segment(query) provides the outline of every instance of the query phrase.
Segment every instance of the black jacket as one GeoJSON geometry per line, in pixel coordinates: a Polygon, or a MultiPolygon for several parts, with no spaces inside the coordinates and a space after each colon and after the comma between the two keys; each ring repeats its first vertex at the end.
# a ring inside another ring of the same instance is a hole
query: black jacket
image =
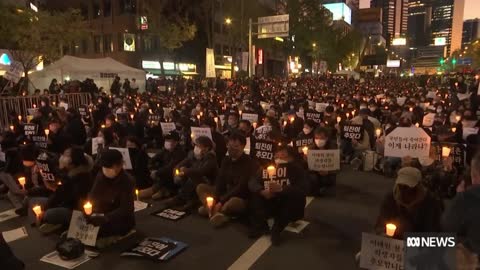
{"type": "Polygon", "coordinates": [[[65,133],[69,135],[71,138],[71,143],[75,145],[82,146],[86,143],[87,136],[86,131],[84,125],[79,117],[74,117],[71,119],[69,119],[69,121],[65,128],[65,133]]]}
{"type": "Polygon", "coordinates": [[[150,164],[149,166],[150,170],[156,170],[155,177],[168,180],[173,181],[173,170],[177,164],[181,162],[185,158],[187,154],[185,152],[179,144],[171,152],[164,149],[157,154],[150,160],[150,164]]]}
{"type": "Polygon", "coordinates": [[[199,160],[195,158],[192,150],[187,157],[176,166],[177,168],[186,167],[186,169],[184,173],[184,177],[191,178],[194,182],[199,183],[207,183],[213,185],[218,171],[218,167],[215,152],[211,151],[207,153],[199,160]]]}
{"type": "Polygon", "coordinates": [[[215,145],[215,151],[217,159],[217,162],[220,166],[222,162],[222,161],[226,154],[227,150],[225,139],[225,137],[221,134],[217,132],[212,132],[212,138],[215,145]]]}
{"type": "Polygon", "coordinates": [[[101,213],[105,215],[107,222],[101,229],[103,231],[102,235],[123,235],[127,233],[135,226],[134,205],[134,188],[135,184],[133,178],[126,172],[122,170],[118,176],[113,179],[106,178],[103,173],[99,172],[95,180],[94,185],[89,195],[89,199],[93,206],[93,213],[101,213]]]}
{"type": "Polygon", "coordinates": [[[237,197],[247,199],[249,194],[248,185],[249,180],[253,177],[253,172],[256,172],[258,167],[254,160],[249,155],[244,154],[236,161],[232,160],[228,155],[223,160],[220,170],[215,183],[216,189],[216,197],[220,202],[224,203],[233,197],[237,197]]]}
{"type": "Polygon", "coordinates": [[[128,170],[134,177],[136,184],[137,189],[144,189],[150,187],[152,183],[152,179],[150,177],[150,173],[148,167],[149,158],[145,151],[138,149],[129,149],[132,165],[133,170],[128,170]]]}
{"type": "Polygon", "coordinates": [[[11,148],[5,150],[5,165],[2,171],[13,176],[12,177],[16,178],[14,177],[19,174],[24,172],[23,163],[18,148],[11,148]]]}

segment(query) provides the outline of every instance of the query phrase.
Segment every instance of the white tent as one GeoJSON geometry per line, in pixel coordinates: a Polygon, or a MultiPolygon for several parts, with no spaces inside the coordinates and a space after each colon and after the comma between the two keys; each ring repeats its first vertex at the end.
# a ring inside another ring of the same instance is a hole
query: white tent
{"type": "Polygon", "coordinates": [[[146,72],[144,70],[136,69],[118,62],[111,58],[99,58],[93,59],[81,58],[70,56],[64,56],[63,58],[47,66],[41,71],[35,72],[29,75],[29,77],[36,89],[48,89],[52,79],[56,79],[60,82],[67,80],[76,80],[83,81],[87,78],[93,79],[98,87],[103,87],[106,92],[109,92],[110,88],[115,76],[119,76],[122,84],[125,78],[127,78],[131,81],[132,78],[135,78],[140,91],[144,91],[145,85],[146,72]]]}

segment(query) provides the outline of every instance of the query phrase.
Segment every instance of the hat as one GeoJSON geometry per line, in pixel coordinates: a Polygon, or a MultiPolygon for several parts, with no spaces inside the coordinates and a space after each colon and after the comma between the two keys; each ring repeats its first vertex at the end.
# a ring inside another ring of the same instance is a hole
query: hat
{"type": "Polygon", "coordinates": [[[180,142],[180,137],[178,133],[176,132],[171,132],[167,134],[164,138],[166,140],[173,140],[178,142],[179,140],[180,142]]]}
{"type": "Polygon", "coordinates": [[[107,149],[101,153],[100,162],[101,166],[103,167],[110,168],[115,165],[122,164],[123,160],[123,157],[121,153],[117,150],[111,149],[107,149]]]}
{"type": "Polygon", "coordinates": [[[422,179],[422,175],[420,170],[416,168],[412,167],[404,167],[399,170],[397,174],[396,185],[405,185],[409,187],[413,187],[417,186],[422,179]]]}

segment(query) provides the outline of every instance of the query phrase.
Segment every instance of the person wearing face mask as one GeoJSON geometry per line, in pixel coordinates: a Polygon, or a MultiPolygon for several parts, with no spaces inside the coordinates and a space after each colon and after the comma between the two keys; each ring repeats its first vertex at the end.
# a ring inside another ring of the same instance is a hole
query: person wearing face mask
{"type": "Polygon", "coordinates": [[[90,156],[86,155],[82,149],[78,147],[73,147],[65,150],[59,159],[59,171],[58,176],[59,180],[52,195],[44,202],[40,203],[44,212],[42,219],[43,224],[39,227],[39,231],[45,234],[48,234],[68,225],[71,219],[72,211],[77,210],[82,211],[85,202],[89,192],[93,185],[93,178],[91,173],[93,168],[93,160],[90,156]]]}
{"type": "MultiPolygon", "coordinates": [[[[309,171],[310,187],[310,193],[315,196],[324,196],[334,191],[336,183],[336,176],[337,172],[333,171],[309,171]]],[[[314,143],[309,146],[309,150],[327,150],[338,149],[337,145],[335,141],[330,139],[329,130],[325,128],[320,127],[315,130],[314,135],[314,143]]],[[[307,156],[304,156],[305,161],[306,160],[307,156]]]]}
{"type": "Polygon", "coordinates": [[[59,119],[52,119],[49,124],[48,127],[49,131],[50,131],[47,137],[48,141],[48,151],[54,153],[59,154],[63,153],[63,151],[71,146],[71,142],[72,140],[71,135],[70,135],[66,133],[62,130],[62,124],[59,119]]]}
{"type": "Polygon", "coordinates": [[[152,185],[152,181],[148,167],[149,158],[147,154],[143,149],[139,139],[133,136],[129,136],[126,140],[126,147],[128,148],[131,160],[132,166],[132,170],[127,171],[135,178],[135,186],[139,191],[142,198],[148,198],[152,196],[152,191],[151,187],[152,185]]]}
{"type": "Polygon", "coordinates": [[[228,155],[224,158],[214,185],[202,184],[198,185],[196,191],[202,205],[198,210],[200,215],[205,216],[210,216],[210,223],[215,227],[219,227],[227,223],[232,216],[237,216],[246,210],[247,201],[249,193],[248,184],[253,172],[257,170],[256,162],[248,155],[243,152],[246,144],[246,139],[242,134],[234,133],[228,137],[228,155]],[[215,203],[211,210],[207,208],[206,201],[206,197],[213,197],[215,203]]]}
{"type": "Polygon", "coordinates": [[[196,193],[197,186],[202,183],[213,185],[218,171],[218,167],[215,153],[213,147],[213,143],[209,137],[201,136],[195,139],[195,148],[187,156],[187,157],[176,166],[173,171],[175,184],[179,187],[179,194],[165,202],[165,205],[170,208],[174,207],[179,210],[184,211],[189,211],[198,205],[198,199],[196,193]]]}
{"type": "Polygon", "coordinates": [[[271,240],[273,245],[279,245],[281,241],[281,233],[288,224],[304,217],[304,209],[306,201],[307,185],[306,181],[307,171],[303,169],[298,160],[295,160],[296,152],[295,148],[283,146],[277,149],[275,153],[275,172],[269,173],[266,167],[259,168],[255,177],[252,177],[248,184],[251,194],[248,204],[248,210],[250,225],[248,236],[251,238],[257,238],[269,232],[271,233],[271,240]],[[273,217],[274,221],[272,229],[270,230],[267,223],[268,217],[273,217]]]}
{"type": "Polygon", "coordinates": [[[312,145],[314,141],[314,131],[317,125],[316,124],[313,120],[309,119],[305,120],[303,131],[298,134],[298,135],[294,141],[293,139],[294,147],[296,147],[297,148],[299,153],[301,153],[303,147],[312,145]]]}
{"type": "Polygon", "coordinates": [[[442,202],[435,198],[422,184],[422,176],[421,171],[413,167],[404,167],[398,171],[398,175],[392,192],[389,192],[385,197],[381,205],[380,212],[375,227],[375,231],[379,234],[384,234],[386,224],[391,223],[395,224],[397,228],[393,238],[404,240],[405,233],[422,232],[441,232],[440,222],[442,211],[442,202]]]}
{"type": "Polygon", "coordinates": [[[88,223],[100,227],[97,239],[96,246],[102,248],[114,243],[123,236],[129,233],[135,227],[134,202],[134,196],[135,182],[131,175],[123,170],[124,161],[121,153],[116,150],[108,149],[101,152],[101,162],[102,170],[97,174],[92,188],[88,196],[88,200],[93,206],[93,214],[86,217],[88,223]]]}
{"type": "Polygon", "coordinates": [[[172,172],[175,166],[179,163],[186,157],[186,153],[180,145],[180,136],[175,132],[171,132],[164,137],[164,146],[159,153],[158,153],[150,160],[149,167],[153,181],[152,190],[154,193],[151,199],[158,200],[168,197],[177,192],[177,189],[174,183],[174,178],[172,172]]]}
{"type": "Polygon", "coordinates": [[[288,112],[287,123],[285,127],[284,128],[284,133],[287,138],[287,139],[291,140],[295,139],[297,135],[301,132],[302,132],[304,125],[304,120],[296,115],[296,110],[292,110],[288,112]]]}
{"type": "Polygon", "coordinates": [[[226,136],[227,136],[231,133],[233,133],[237,131],[239,123],[239,114],[236,112],[232,111],[228,114],[227,123],[223,126],[224,130],[222,134],[226,136]]]}
{"type": "MultiPolygon", "coordinates": [[[[226,147],[225,137],[217,131],[216,124],[213,118],[207,118],[202,122],[200,127],[206,128],[210,128],[214,145],[215,145],[215,153],[217,158],[217,162],[219,166],[220,166],[223,159],[224,158],[227,151],[227,145],[226,147]]],[[[241,123],[243,120],[240,123],[239,128],[241,127],[241,123]]]]}

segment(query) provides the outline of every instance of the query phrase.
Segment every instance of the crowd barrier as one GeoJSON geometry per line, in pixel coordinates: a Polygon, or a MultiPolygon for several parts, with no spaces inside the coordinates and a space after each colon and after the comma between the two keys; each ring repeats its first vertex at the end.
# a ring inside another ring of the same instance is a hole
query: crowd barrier
{"type": "Polygon", "coordinates": [[[82,105],[89,105],[91,97],[89,93],[70,93],[66,94],[43,95],[33,96],[12,96],[0,97],[0,126],[3,130],[11,124],[9,117],[13,111],[17,116],[21,115],[24,120],[28,114],[28,109],[40,106],[40,100],[44,97],[49,97],[51,106],[58,105],[60,100],[66,100],[69,106],[70,107],[77,108],[82,105]]]}

